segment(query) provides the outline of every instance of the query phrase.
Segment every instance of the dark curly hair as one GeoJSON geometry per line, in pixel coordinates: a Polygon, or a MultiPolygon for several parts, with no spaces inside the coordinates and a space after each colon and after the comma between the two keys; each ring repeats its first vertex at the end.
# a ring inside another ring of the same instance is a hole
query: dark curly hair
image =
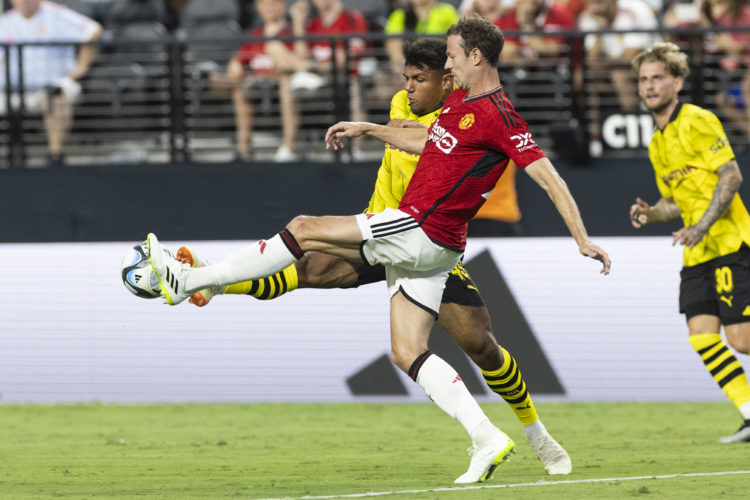
{"type": "Polygon", "coordinates": [[[423,69],[440,70],[444,70],[447,57],[446,54],[446,44],[445,39],[439,38],[422,38],[424,39],[410,40],[405,42],[403,46],[403,52],[405,60],[405,65],[423,69]]]}

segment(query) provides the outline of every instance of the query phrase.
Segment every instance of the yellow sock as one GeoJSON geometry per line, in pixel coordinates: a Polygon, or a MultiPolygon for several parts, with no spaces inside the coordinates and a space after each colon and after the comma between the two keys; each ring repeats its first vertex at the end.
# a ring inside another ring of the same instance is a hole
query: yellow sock
{"type": "Polygon", "coordinates": [[[704,333],[706,334],[690,335],[689,342],[700,356],[708,371],[723,391],[737,408],[750,401],[750,388],[743,367],[723,341],[719,333],[704,333]]]}
{"type": "Polygon", "coordinates": [[[298,285],[298,277],[296,267],[292,264],[280,272],[264,278],[228,285],[223,293],[226,294],[247,294],[261,300],[265,300],[274,299],[286,293],[297,289],[298,285]]]}
{"type": "Polygon", "coordinates": [[[524,425],[528,425],[532,424],[538,420],[538,416],[519,369],[516,362],[509,352],[500,346],[498,346],[504,358],[503,364],[498,370],[489,372],[482,370],[483,377],[491,390],[501,396],[512,409],[520,422],[524,425]]]}

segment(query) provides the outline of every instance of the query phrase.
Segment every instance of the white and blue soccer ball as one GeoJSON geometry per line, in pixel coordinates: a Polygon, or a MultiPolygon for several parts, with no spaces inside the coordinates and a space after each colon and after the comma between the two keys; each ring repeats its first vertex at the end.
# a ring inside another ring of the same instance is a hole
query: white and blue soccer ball
{"type": "Polygon", "coordinates": [[[128,250],[122,262],[121,269],[122,280],[125,286],[130,292],[139,297],[148,299],[155,298],[160,296],[160,287],[158,278],[153,271],[147,255],[142,243],[138,243],[128,250]]]}

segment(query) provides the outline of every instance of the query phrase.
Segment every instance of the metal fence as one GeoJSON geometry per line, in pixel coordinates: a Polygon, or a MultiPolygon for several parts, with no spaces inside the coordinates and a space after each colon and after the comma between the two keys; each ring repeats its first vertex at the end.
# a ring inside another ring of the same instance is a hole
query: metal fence
{"type": "MultiPolygon", "coordinates": [[[[156,27],[142,27],[99,42],[97,59],[81,83],[83,91],[75,105],[73,122],[65,147],[67,165],[129,163],[235,162],[235,121],[231,92],[216,83],[235,51],[250,39],[243,37],[174,36],[156,27]]],[[[628,72],[629,64],[591,60],[582,55],[583,32],[565,32],[565,49],[557,57],[501,63],[500,74],[507,94],[532,130],[538,143],[553,156],[583,159],[591,153],[605,157],[643,155],[653,126],[649,115],[638,106],[635,77],[627,75],[633,94],[623,97],[608,83],[614,71],[628,72]]],[[[358,60],[347,54],[345,65],[322,75],[327,83],[317,90],[303,90],[295,95],[301,121],[296,147],[306,161],[330,161],[335,159],[321,142],[327,127],[335,121],[352,117],[352,81],[367,121],[386,123],[392,94],[400,88],[402,78],[390,72],[381,34],[366,34],[368,53],[358,60]]],[[[691,74],[685,84],[684,99],[717,112],[736,150],[750,145],[746,96],[737,91],[748,68],[742,65],[728,71],[723,64],[724,55],[712,50],[709,30],[693,29],[654,33],[677,41],[691,56],[691,74]]],[[[29,111],[6,92],[2,97],[8,110],[0,121],[0,168],[44,166],[47,154],[47,140],[42,114],[29,111]]],[[[270,160],[280,141],[281,122],[278,85],[272,80],[254,79],[244,82],[245,96],[255,103],[253,146],[256,161],[270,160]]],[[[4,68],[4,89],[9,89],[11,51],[22,53],[34,44],[0,45],[4,68]]],[[[365,139],[359,159],[377,160],[383,151],[381,143],[365,139]]],[[[328,38],[330,45],[345,43],[348,37],[328,38]]],[[[18,56],[18,73],[23,82],[23,58],[18,56]]],[[[24,94],[22,84],[16,93],[24,94]]],[[[50,96],[58,91],[49,87],[50,96]]]]}

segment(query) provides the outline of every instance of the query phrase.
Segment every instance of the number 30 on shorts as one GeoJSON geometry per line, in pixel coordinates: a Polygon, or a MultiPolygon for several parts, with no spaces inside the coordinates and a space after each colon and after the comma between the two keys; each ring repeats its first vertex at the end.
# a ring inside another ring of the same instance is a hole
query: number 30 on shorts
{"type": "Polygon", "coordinates": [[[730,268],[726,266],[720,267],[715,269],[716,285],[716,289],[718,294],[730,292],[733,290],[733,281],[732,272],[730,268]]]}

